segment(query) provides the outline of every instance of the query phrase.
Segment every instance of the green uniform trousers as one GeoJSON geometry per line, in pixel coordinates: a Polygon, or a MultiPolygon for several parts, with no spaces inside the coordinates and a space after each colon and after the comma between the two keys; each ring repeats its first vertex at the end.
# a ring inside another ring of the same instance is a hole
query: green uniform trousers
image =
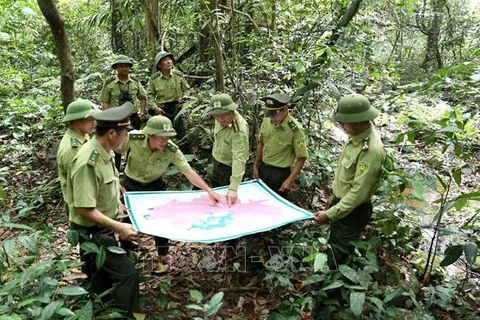
{"type": "MultiPolygon", "coordinates": [[[[331,245],[331,250],[328,251],[328,265],[331,270],[337,270],[339,265],[345,263],[346,260],[353,251],[355,247],[350,242],[359,240],[361,232],[363,231],[370,220],[372,213],[372,203],[369,201],[362,204],[355,208],[345,217],[337,221],[332,221],[330,228],[329,244],[331,245]]],[[[332,205],[335,205],[340,199],[336,198],[332,205]]]]}
{"type": "Polygon", "coordinates": [[[262,162],[259,168],[259,173],[262,180],[266,185],[283,198],[287,199],[288,192],[282,192],[279,190],[284,181],[288,178],[291,172],[291,168],[282,168],[274,166],[269,165],[262,162]]]}
{"type": "MultiPolygon", "coordinates": [[[[122,181],[122,185],[126,191],[162,191],[166,190],[166,186],[164,182],[161,178],[146,184],[143,184],[125,175],[122,181]]],[[[161,237],[154,236],[155,246],[156,244],[158,254],[163,255],[167,254],[169,249],[169,239],[161,237]]],[[[132,223],[128,217],[123,221],[125,222],[132,223]]]]}
{"type": "Polygon", "coordinates": [[[91,242],[99,246],[104,246],[106,253],[106,257],[104,262],[99,270],[96,266],[96,254],[92,253],[85,254],[84,250],[80,250],[81,260],[84,264],[81,269],[88,277],[91,283],[92,292],[99,294],[113,287],[112,297],[117,307],[126,311],[130,316],[135,312],[139,312],[139,278],[138,273],[133,262],[129,260],[126,254],[113,253],[106,248],[119,246],[112,231],[108,229],[98,226],[90,227],[84,227],[72,222],[70,224],[71,230],[76,230],[85,236],[80,236],[80,243],[91,242]]]}

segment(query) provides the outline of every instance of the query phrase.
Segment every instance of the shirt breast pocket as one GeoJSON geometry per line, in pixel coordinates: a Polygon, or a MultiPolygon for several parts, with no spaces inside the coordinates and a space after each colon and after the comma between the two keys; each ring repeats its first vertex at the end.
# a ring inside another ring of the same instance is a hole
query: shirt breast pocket
{"type": "Polygon", "coordinates": [[[342,182],[347,183],[351,183],[355,176],[356,166],[356,159],[348,159],[344,158],[341,162],[340,167],[340,172],[339,177],[342,182]]]}
{"type": "Polygon", "coordinates": [[[98,203],[101,205],[105,206],[109,206],[109,204],[118,202],[117,201],[117,200],[119,189],[119,178],[112,173],[113,174],[108,174],[103,176],[104,183],[99,193],[99,199],[98,203]]]}

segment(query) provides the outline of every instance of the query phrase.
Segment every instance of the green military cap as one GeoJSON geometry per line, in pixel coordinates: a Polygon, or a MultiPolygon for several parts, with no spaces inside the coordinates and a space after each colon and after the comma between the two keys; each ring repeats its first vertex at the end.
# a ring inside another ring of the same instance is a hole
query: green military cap
{"type": "Polygon", "coordinates": [[[158,53],[155,58],[155,64],[157,71],[161,69],[158,66],[162,59],[168,56],[173,60],[174,59],[174,55],[171,53],[164,51],[162,51],[158,53]]]}
{"type": "Polygon", "coordinates": [[[276,115],[278,110],[285,108],[287,106],[291,99],[291,97],[285,94],[277,93],[262,97],[259,99],[265,102],[265,108],[264,115],[268,117],[276,115]]]}
{"type": "Polygon", "coordinates": [[[110,108],[97,113],[93,113],[93,117],[97,122],[97,127],[111,128],[124,127],[128,127],[130,124],[129,118],[133,110],[133,104],[130,102],[125,102],[124,104],[118,107],[114,108],[110,108]]]}
{"type": "Polygon", "coordinates": [[[230,95],[223,93],[222,94],[218,94],[213,96],[211,99],[211,107],[207,110],[207,114],[212,115],[216,115],[225,113],[236,110],[239,106],[235,103],[234,103],[230,95]]]}
{"type": "Polygon", "coordinates": [[[171,137],[177,134],[173,128],[172,123],[167,117],[159,115],[150,118],[145,126],[142,130],[142,132],[148,135],[163,137],[171,137]]]}
{"type": "Polygon", "coordinates": [[[76,120],[85,119],[92,116],[96,112],[100,112],[94,109],[94,105],[91,101],[84,99],[77,99],[69,104],[67,108],[66,113],[61,122],[68,122],[76,120]]]}
{"type": "Polygon", "coordinates": [[[111,67],[114,69],[116,69],[116,65],[119,64],[126,64],[130,65],[131,68],[133,65],[132,60],[131,62],[130,58],[125,55],[117,55],[113,60],[111,64],[111,67]]]}
{"type": "Polygon", "coordinates": [[[338,106],[334,115],[334,120],[341,123],[357,123],[369,121],[374,119],[379,115],[379,111],[372,106],[369,101],[366,97],[360,94],[351,94],[341,98],[338,102],[338,106]]]}

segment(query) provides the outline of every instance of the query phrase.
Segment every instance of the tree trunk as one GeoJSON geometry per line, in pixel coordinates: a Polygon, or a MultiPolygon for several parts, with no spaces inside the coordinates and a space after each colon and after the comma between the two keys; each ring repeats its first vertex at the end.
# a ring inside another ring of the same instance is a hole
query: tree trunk
{"type": "Polygon", "coordinates": [[[155,52],[160,39],[160,27],[158,23],[159,19],[159,13],[158,0],[144,0],[145,20],[145,33],[147,44],[154,48],[155,52]]]}
{"type": "Polygon", "coordinates": [[[446,5],[445,0],[433,0],[431,7],[433,17],[429,27],[424,32],[427,36],[427,40],[425,50],[425,55],[424,59],[422,63],[422,68],[427,72],[431,71],[431,68],[438,69],[443,67],[443,61],[441,56],[439,47],[440,29],[443,21],[442,17],[445,6],[446,5]]]}
{"type": "Polygon", "coordinates": [[[117,0],[110,0],[111,18],[111,42],[112,48],[115,53],[119,53],[124,54],[125,52],[125,46],[123,40],[121,31],[119,29],[119,23],[121,20],[121,8],[117,0]]]}
{"type": "Polygon", "coordinates": [[[37,0],[38,5],[49,25],[53,36],[54,43],[56,48],[61,70],[61,85],[60,89],[62,97],[62,104],[65,112],[68,105],[75,99],[74,90],[74,67],[67,35],[65,29],[63,17],[60,14],[55,4],[54,0],[37,0]]]}
{"type": "Polygon", "coordinates": [[[218,8],[219,0],[210,0],[210,13],[212,17],[210,27],[211,25],[211,33],[213,37],[213,52],[215,63],[216,91],[220,92],[224,92],[225,88],[224,79],[223,64],[222,43],[223,45],[222,38],[217,13],[218,8]]]}

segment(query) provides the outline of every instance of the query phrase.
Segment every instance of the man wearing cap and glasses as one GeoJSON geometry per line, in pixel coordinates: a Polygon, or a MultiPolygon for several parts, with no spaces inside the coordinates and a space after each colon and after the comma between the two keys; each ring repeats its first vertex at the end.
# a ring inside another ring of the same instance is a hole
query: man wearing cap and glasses
{"type": "Polygon", "coordinates": [[[379,112],[372,106],[367,98],[359,94],[351,94],[340,99],[334,118],[349,137],[348,141],[340,155],[333,183],[333,193],[327,202],[325,210],[315,213],[314,218],[320,224],[331,223],[329,241],[331,248],[328,253],[328,265],[331,270],[336,270],[340,264],[344,263],[355,247],[349,242],[357,241],[370,219],[372,212],[371,197],[379,186],[381,174],[381,168],[385,161],[387,155],[379,135],[372,126],[371,121],[378,116],[379,112]]]}
{"type": "Polygon", "coordinates": [[[256,153],[253,170],[253,178],[260,179],[279,195],[286,198],[296,178],[302,169],[308,155],[306,144],[306,137],[301,127],[300,123],[291,116],[288,109],[288,104],[291,98],[288,95],[278,93],[263,97],[260,99],[265,102],[265,118],[262,123],[256,153]]]}
{"type": "MultiPolygon", "coordinates": [[[[136,130],[129,132],[129,138],[127,142],[119,151],[123,152],[130,151],[122,184],[126,191],[161,191],[166,190],[166,186],[163,180],[163,176],[171,163],[195,186],[207,192],[212,203],[216,204],[220,202],[220,195],[214,192],[202,178],[191,168],[182,152],[170,139],[177,134],[173,128],[171,122],[166,116],[154,116],[148,120],[146,127],[140,131],[136,130]]],[[[157,252],[159,256],[166,256],[169,248],[168,244],[169,240],[161,237],[154,237],[157,248],[157,252]]]]}
{"type": "Polygon", "coordinates": [[[170,52],[160,51],[155,58],[155,66],[157,71],[151,77],[149,81],[147,90],[150,103],[150,108],[149,113],[153,115],[164,115],[172,121],[173,127],[177,133],[177,141],[183,139],[186,134],[186,121],[184,115],[177,116],[182,109],[182,105],[185,101],[184,96],[189,87],[184,77],[178,72],[174,70],[173,60],[174,56],[170,52]]]}
{"type": "Polygon", "coordinates": [[[69,195],[69,208],[74,209],[69,212],[70,229],[80,232],[80,242],[92,242],[101,248],[105,254],[104,264],[97,270],[95,254],[81,251],[81,258],[85,263],[83,269],[91,282],[93,291],[99,293],[113,287],[112,296],[116,305],[130,315],[139,311],[139,283],[138,274],[134,264],[128,259],[127,254],[110,249],[119,245],[113,233],[117,232],[121,240],[134,240],[138,235],[131,224],[116,221],[120,206],[120,188],[118,172],[115,167],[112,150],[124,144],[128,136],[127,127],[130,123],[129,118],[134,106],[128,102],[119,107],[92,114],[97,123],[94,137],[84,144],[74,159],[68,175],[67,184],[69,195]]]}
{"type": "Polygon", "coordinates": [[[228,94],[216,94],[211,99],[211,105],[206,113],[215,117],[214,137],[214,143],[212,153],[214,160],[214,166],[212,174],[211,181],[213,187],[228,186],[227,197],[227,202],[228,206],[235,204],[238,198],[237,191],[240,184],[242,182],[246,164],[249,155],[248,150],[249,146],[248,139],[248,125],[244,118],[235,110],[239,107],[228,94]]]}
{"type": "MultiPolygon", "coordinates": [[[[118,107],[126,102],[131,102],[134,106],[130,119],[133,128],[140,129],[141,123],[145,115],[147,104],[146,98],[147,94],[138,78],[130,75],[133,64],[128,56],[122,55],[118,55],[113,60],[111,66],[116,71],[116,75],[106,80],[101,91],[99,98],[102,110],[118,107]],[[140,111],[138,106],[138,105],[140,105],[140,111]]],[[[121,160],[121,155],[116,155],[115,160],[117,169],[120,170],[121,160]]]]}
{"type": "Polygon", "coordinates": [[[94,104],[88,100],[78,99],[68,105],[65,115],[61,122],[67,123],[68,127],[59,145],[57,152],[57,168],[63,197],[65,202],[68,203],[67,180],[67,175],[73,160],[82,145],[89,140],[89,134],[91,134],[95,127],[95,121],[92,116],[94,112],[100,112],[94,109],[94,104]]]}

